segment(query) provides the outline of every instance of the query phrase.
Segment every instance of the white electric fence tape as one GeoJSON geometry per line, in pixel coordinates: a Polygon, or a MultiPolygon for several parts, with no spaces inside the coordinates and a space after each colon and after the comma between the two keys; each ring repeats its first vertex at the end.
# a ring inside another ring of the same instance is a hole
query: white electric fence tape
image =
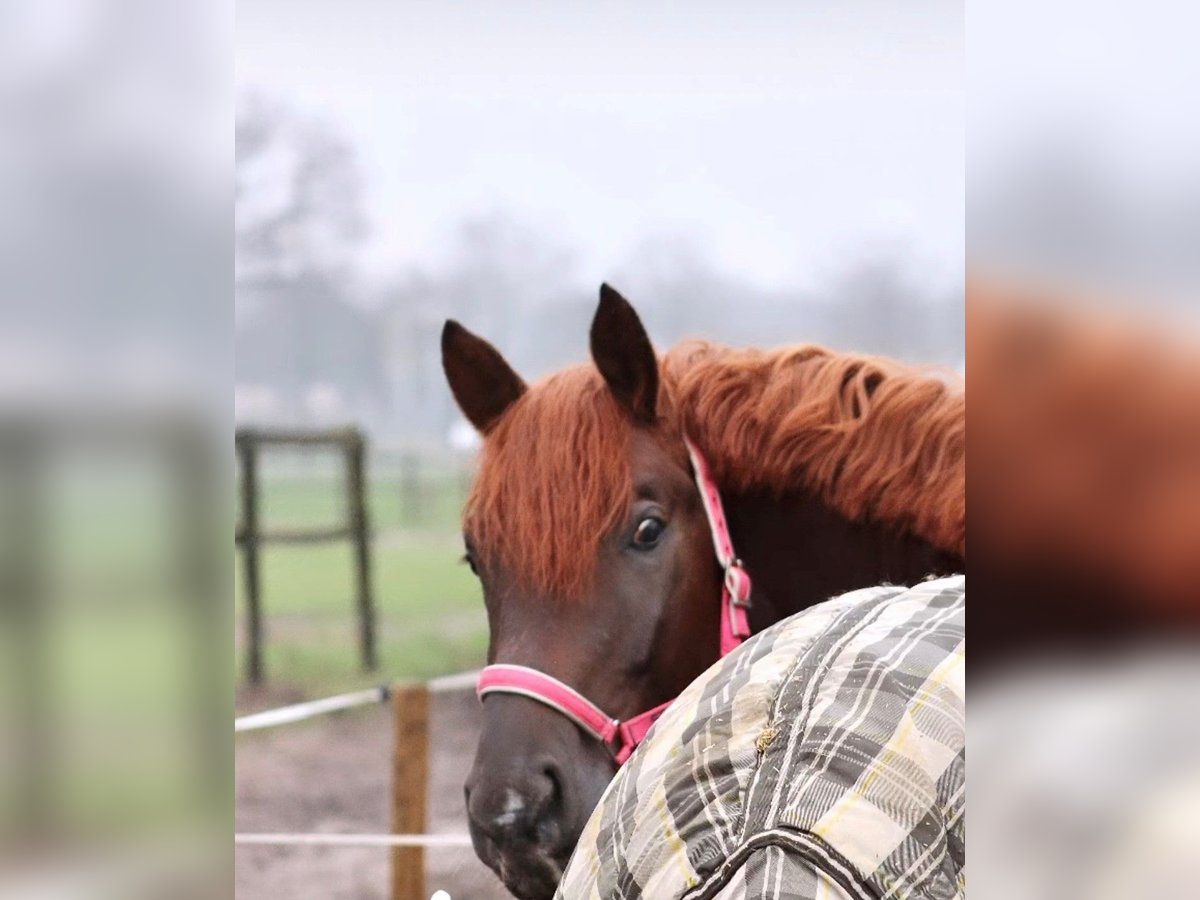
{"type": "Polygon", "coordinates": [[[234,843],[240,845],[271,845],[373,847],[418,847],[435,848],[471,846],[471,838],[465,834],[348,834],[326,833],[234,833],[234,843]]]}
{"type": "MultiPolygon", "coordinates": [[[[235,733],[260,729],[303,720],[334,711],[387,701],[390,695],[390,686],[384,685],[368,689],[296,704],[246,715],[235,719],[235,733]]],[[[427,684],[428,691],[436,693],[474,688],[479,672],[465,672],[432,679],[427,684]]]]}

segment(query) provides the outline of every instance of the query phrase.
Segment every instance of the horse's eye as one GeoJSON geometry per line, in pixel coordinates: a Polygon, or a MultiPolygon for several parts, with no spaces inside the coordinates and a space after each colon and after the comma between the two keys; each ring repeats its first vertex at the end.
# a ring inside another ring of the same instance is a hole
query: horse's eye
{"type": "Polygon", "coordinates": [[[473,554],[469,551],[463,556],[462,561],[466,563],[474,574],[478,576],[479,574],[476,562],[473,554]]]}
{"type": "Polygon", "coordinates": [[[657,544],[665,528],[665,523],[657,517],[649,516],[640,521],[633,535],[633,546],[639,549],[650,549],[657,544]]]}

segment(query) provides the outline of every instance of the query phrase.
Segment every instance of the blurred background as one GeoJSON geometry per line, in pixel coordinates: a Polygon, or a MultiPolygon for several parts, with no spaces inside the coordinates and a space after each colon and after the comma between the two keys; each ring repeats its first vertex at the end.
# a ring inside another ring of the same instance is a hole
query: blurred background
{"type": "Polygon", "coordinates": [[[231,632],[230,581],[232,330],[233,56],[231,4],[168,0],[48,0],[0,7],[0,896],[175,896],[211,894],[229,884],[229,842],[211,839],[231,818],[232,740],[228,730],[231,632]]]}
{"type": "Polygon", "coordinates": [[[1187,113],[1200,65],[1190,41],[1200,23],[1195,6],[1173,3],[1016,2],[967,4],[968,360],[970,470],[968,528],[973,546],[970,679],[971,875],[975,897],[1097,898],[1186,894],[1200,838],[1196,816],[1180,816],[1181,807],[1194,809],[1200,764],[1200,737],[1192,699],[1200,685],[1200,167],[1200,119],[1187,113]]]}

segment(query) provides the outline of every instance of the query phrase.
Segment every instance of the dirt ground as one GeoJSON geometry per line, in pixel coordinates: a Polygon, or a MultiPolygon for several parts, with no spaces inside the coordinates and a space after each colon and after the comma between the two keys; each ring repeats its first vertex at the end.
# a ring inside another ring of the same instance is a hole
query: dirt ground
{"type": "MultiPolygon", "coordinates": [[[[389,706],[361,708],[236,737],[236,831],[241,832],[317,832],[378,833],[390,831],[390,763],[393,741],[389,706]]],[[[390,851],[385,848],[238,846],[235,855],[235,892],[240,900],[278,900],[288,898],[390,898],[390,851]]],[[[430,775],[428,833],[466,833],[462,787],[473,756],[479,728],[479,705],[470,689],[431,695],[430,775]]],[[[471,847],[429,849],[426,853],[426,891],[447,890],[454,900],[504,900],[509,896],[495,876],[476,859],[471,847]]],[[[294,696],[252,699],[253,708],[263,708],[293,701],[294,696]]]]}

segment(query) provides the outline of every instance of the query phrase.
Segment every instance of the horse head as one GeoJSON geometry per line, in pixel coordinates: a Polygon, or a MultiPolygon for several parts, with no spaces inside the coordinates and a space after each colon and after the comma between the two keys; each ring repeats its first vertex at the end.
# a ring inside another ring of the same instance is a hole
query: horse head
{"type": "MultiPolygon", "coordinates": [[[[443,368],[460,409],[484,437],[480,465],[463,517],[467,559],[481,581],[490,632],[488,664],[532,670],[584,697],[613,720],[627,719],[670,700],[717,657],[721,575],[701,498],[692,479],[682,435],[663,402],[658,358],[634,309],[615,291],[604,285],[590,332],[592,364],[565,370],[527,386],[494,347],[456,323],[447,322],[442,339],[443,368]]],[[[618,766],[614,746],[534,697],[510,690],[486,695],[478,753],[465,788],[470,828],[476,851],[518,898],[549,898],[586,821],[618,766]]]]}

